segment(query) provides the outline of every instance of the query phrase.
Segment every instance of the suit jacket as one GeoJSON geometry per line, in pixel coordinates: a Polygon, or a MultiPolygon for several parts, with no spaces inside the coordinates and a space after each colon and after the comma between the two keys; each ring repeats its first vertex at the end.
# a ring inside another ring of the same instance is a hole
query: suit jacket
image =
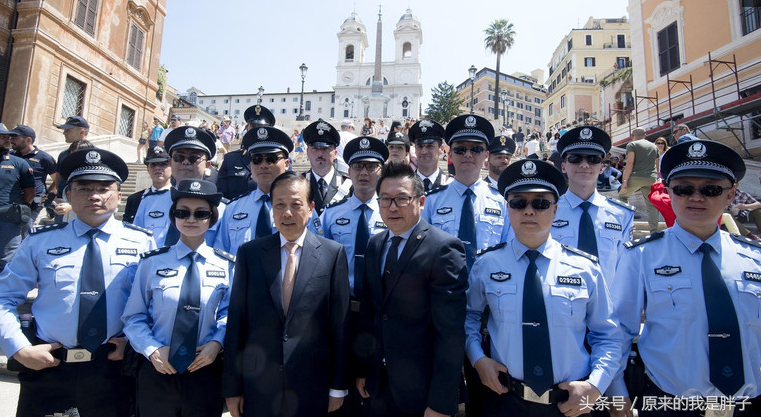
{"type": "Polygon", "coordinates": [[[133,193],[127,199],[122,220],[130,223],[134,223],[134,219],[138,209],[143,196],[150,188],[133,193]]]}
{"type": "Polygon", "coordinates": [[[465,344],[464,327],[468,278],[463,245],[460,240],[432,226],[421,219],[400,254],[396,266],[388,278],[384,294],[380,268],[384,245],[390,232],[376,234],[370,238],[365,255],[365,278],[361,303],[361,325],[357,343],[361,364],[360,377],[367,377],[366,386],[372,396],[377,395],[382,363],[384,358],[392,398],[402,411],[408,413],[423,413],[426,407],[448,415],[456,414],[465,344]]]}
{"type": "Polygon", "coordinates": [[[329,389],[347,389],[347,379],[345,373],[345,359],[347,355],[347,335],[346,318],[349,307],[349,292],[347,259],[342,245],[307,232],[300,258],[289,310],[285,316],[282,301],[282,273],[280,269],[280,233],[245,243],[239,248],[230,303],[225,341],[225,359],[222,383],[223,397],[244,396],[244,415],[249,416],[313,416],[327,413],[329,389]]]}

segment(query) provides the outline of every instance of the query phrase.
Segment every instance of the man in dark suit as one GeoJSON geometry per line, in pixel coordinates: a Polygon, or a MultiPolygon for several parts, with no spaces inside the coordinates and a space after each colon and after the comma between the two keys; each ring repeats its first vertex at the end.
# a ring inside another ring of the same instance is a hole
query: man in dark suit
{"type": "Polygon", "coordinates": [[[423,184],[408,164],[391,162],[385,166],[377,186],[381,216],[390,231],[371,236],[366,252],[364,291],[361,303],[361,330],[358,339],[362,378],[357,379],[357,388],[365,398],[372,397],[373,416],[451,416],[457,412],[465,336],[464,332],[467,280],[467,272],[463,245],[459,239],[436,228],[421,219],[421,211],[424,201],[423,184]]]}
{"type": "Polygon", "coordinates": [[[232,416],[310,417],[324,415],[339,408],[348,392],[345,374],[345,359],[348,352],[346,318],[349,306],[349,291],[347,261],[343,247],[339,244],[315,235],[305,229],[315,204],[309,199],[309,182],[299,174],[289,171],[276,178],[271,185],[273,216],[278,233],[246,243],[239,248],[226,332],[224,372],[222,382],[222,392],[232,416]]]}

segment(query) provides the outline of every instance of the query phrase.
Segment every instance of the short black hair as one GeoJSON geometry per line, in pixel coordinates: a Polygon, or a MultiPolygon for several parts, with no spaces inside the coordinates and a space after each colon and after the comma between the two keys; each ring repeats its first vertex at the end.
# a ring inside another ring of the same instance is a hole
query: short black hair
{"type": "Polygon", "coordinates": [[[426,192],[422,182],[410,165],[403,162],[391,161],[384,165],[380,177],[376,186],[376,193],[380,195],[380,191],[382,183],[385,179],[396,178],[408,178],[412,183],[412,191],[415,196],[422,196],[426,192]]]}
{"type": "Polygon", "coordinates": [[[294,171],[286,171],[274,179],[270,186],[270,198],[274,193],[275,188],[282,183],[289,183],[291,182],[304,183],[306,187],[307,191],[307,201],[310,205],[313,201],[313,194],[311,189],[310,182],[305,177],[298,173],[294,171]]]}

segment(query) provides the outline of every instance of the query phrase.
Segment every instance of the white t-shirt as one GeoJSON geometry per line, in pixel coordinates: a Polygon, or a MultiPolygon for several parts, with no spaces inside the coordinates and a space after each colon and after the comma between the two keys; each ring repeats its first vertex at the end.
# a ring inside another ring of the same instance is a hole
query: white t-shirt
{"type": "Polygon", "coordinates": [[[536,154],[539,149],[539,144],[538,140],[534,139],[527,141],[525,145],[526,151],[526,156],[533,155],[531,154],[536,154]]]}

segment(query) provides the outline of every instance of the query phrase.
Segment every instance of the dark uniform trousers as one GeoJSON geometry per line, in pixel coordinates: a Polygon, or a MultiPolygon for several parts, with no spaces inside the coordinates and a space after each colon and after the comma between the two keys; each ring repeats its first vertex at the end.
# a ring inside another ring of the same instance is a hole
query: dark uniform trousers
{"type": "Polygon", "coordinates": [[[131,413],[132,397],[128,394],[134,384],[134,379],[122,376],[122,361],[109,361],[107,355],[115,346],[107,343],[98,348],[93,354],[93,360],[89,362],[71,363],[61,362],[58,366],[37,371],[29,370],[20,372],[18,376],[20,383],[20,391],[17,410],[17,417],[39,417],[61,413],[76,407],[81,417],[128,417],[131,413]]]}
{"type": "Polygon", "coordinates": [[[219,353],[213,363],[193,372],[187,371],[181,374],[168,375],[159,373],[148,359],[145,359],[138,374],[137,388],[138,406],[140,417],[159,417],[172,416],[195,417],[206,417],[221,416],[223,409],[223,400],[221,394],[222,357],[219,353]]]}
{"type": "Polygon", "coordinates": [[[377,397],[374,398],[370,405],[372,417],[422,417],[425,412],[415,413],[406,413],[400,410],[394,401],[392,395],[389,385],[388,377],[385,366],[383,366],[381,372],[378,388],[378,392],[377,397]]]}
{"type": "MultiPolygon", "coordinates": [[[[564,417],[558,408],[557,404],[540,404],[525,400],[511,392],[501,395],[499,395],[487,387],[485,394],[485,415],[492,417],[564,417]]],[[[588,416],[591,414],[583,414],[580,416],[588,416]]]]}
{"type": "MultiPolygon", "coordinates": [[[[701,411],[668,410],[648,411],[641,410],[642,399],[638,399],[636,406],[639,417],[701,417],[705,414],[701,411]]],[[[740,410],[739,404],[733,413],[733,417],[756,417],[761,416],[761,396],[745,401],[744,409],[740,410]]],[[[644,392],[644,397],[663,398],[673,398],[674,396],[662,390],[645,375],[644,392]]]]}

